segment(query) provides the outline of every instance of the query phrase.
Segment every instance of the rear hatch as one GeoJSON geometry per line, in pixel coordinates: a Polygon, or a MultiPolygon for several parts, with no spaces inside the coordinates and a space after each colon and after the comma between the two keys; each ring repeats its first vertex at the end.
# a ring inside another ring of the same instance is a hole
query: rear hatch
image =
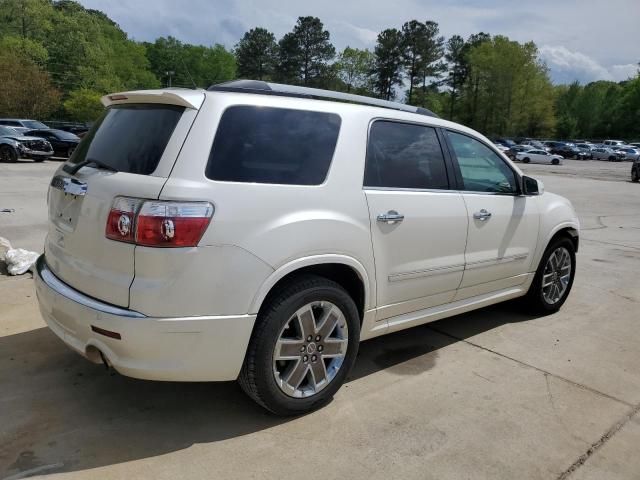
{"type": "Polygon", "coordinates": [[[105,302],[124,307],[129,306],[129,289],[134,277],[134,255],[135,245],[106,239],[105,232],[109,212],[116,196],[125,196],[157,200],[204,97],[203,92],[187,91],[183,92],[148,91],[119,94],[106,97],[102,100],[108,107],[83,139],[70,160],[58,169],[51,182],[48,195],[49,227],[45,248],[45,259],[50,268],[61,280],[85,294],[105,302]]]}

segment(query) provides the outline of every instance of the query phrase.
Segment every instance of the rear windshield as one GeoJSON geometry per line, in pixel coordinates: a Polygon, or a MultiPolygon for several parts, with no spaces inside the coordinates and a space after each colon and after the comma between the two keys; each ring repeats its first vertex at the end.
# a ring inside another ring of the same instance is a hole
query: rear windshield
{"type": "Polygon", "coordinates": [[[156,169],[169,140],[184,110],[184,107],[154,104],[128,104],[111,106],[95,123],[75,151],[70,163],[78,163],[84,161],[96,161],[107,165],[120,172],[148,175],[156,169]]]}
{"type": "Polygon", "coordinates": [[[222,116],[215,138],[206,170],[206,175],[209,179],[227,181],[279,184],[312,185],[319,185],[325,180],[335,149],[341,122],[338,114],[279,108],[248,106],[234,106],[227,109],[222,116]]]}

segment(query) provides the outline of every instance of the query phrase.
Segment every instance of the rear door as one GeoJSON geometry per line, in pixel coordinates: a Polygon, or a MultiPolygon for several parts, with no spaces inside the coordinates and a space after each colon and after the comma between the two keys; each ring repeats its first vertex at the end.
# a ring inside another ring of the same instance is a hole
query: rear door
{"type": "Polygon", "coordinates": [[[492,292],[524,283],[531,269],[538,238],[539,220],[537,197],[520,196],[516,173],[506,161],[486,144],[475,138],[462,133],[446,131],[451,149],[457,160],[460,188],[468,214],[469,226],[465,254],[465,270],[461,285],[456,296],[457,300],[492,292]]]}
{"type": "Polygon", "coordinates": [[[450,189],[448,170],[440,139],[435,129],[428,126],[384,120],[378,120],[373,123],[370,129],[365,170],[364,187],[369,208],[377,287],[378,320],[446,303],[452,300],[462,278],[468,219],[461,193],[450,189]]]}
{"type": "Polygon", "coordinates": [[[196,113],[196,109],[174,104],[121,102],[108,108],[81,142],[71,159],[56,172],[48,192],[49,229],[45,247],[45,258],[52,271],[62,280],[74,288],[90,296],[115,305],[127,307],[129,303],[129,288],[134,276],[134,245],[110,240],[105,237],[107,218],[115,197],[122,196],[157,199],[196,113]],[[73,174],[69,172],[75,165],[88,163],[73,174]]]}

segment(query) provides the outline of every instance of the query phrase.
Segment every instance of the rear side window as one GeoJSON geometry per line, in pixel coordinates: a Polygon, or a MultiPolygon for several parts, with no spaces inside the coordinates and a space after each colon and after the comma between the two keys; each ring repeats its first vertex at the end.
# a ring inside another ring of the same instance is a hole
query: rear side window
{"type": "Polygon", "coordinates": [[[127,104],[113,106],[106,110],[89,131],[74,153],[70,163],[77,163],[87,160],[93,160],[107,165],[121,172],[148,175],[156,169],[171,136],[184,110],[184,107],[156,104],[127,104]]]}
{"type": "Polygon", "coordinates": [[[205,174],[209,179],[223,181],[280,184],[307,185],[320,185],[325,179],[335,150],[341,122],[338,115],[330,113],[267,107],[245,106],[234,106],[228,108],[222,115],[210,154],[205,174]]]}
{"type": "Polygon", "coordinates": [[[377,121],[371,126],[368,143],[364,182],[365,187],[411,188],[424,189],[449,189],[444,157],[435,129],[430,127],[389,121],[377,121]]]}

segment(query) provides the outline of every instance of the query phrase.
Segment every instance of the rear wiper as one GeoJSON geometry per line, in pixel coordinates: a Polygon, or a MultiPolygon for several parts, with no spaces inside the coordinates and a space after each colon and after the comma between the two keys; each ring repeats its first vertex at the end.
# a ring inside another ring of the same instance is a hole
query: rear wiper
{"type": "Polygon", "coordinates": [[[79,170],[85,166],[94,165],[100,168],[112,171],[117,172],[118,170],[111,166],[105,163],[95,159],[86,159],[76,164],[66,164],[63,168],[64,171],[72,175],[76,174],[79,170]]]}

